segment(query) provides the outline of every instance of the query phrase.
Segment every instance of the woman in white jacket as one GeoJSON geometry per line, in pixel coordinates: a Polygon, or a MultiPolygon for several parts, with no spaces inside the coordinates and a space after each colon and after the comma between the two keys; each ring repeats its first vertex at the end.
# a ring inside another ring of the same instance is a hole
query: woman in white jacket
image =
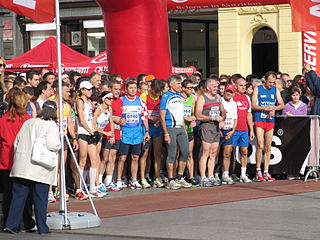
{"type": "Polygon", "coordinates": [[[17,136],[14,145],[14,161],[10,176],[13,177],[13,195],[8,217],[6,222],[4,231],[11,233],[18,232],[24,208],[29,192],[32,193],[37,229],[40,234],[50,232],[46,223],[46,216],[48,201],[48,193],[50,185],[57,185],[57,167],[50,170],[49,169],[33,163],[31,160],[33,147],[35,140],[45,134],[47,149],[56,153],[60,148],[59,130],[56,123],[57,117],[57,106],[55,102],[51,101],[45,101],[42,112],[35,118],[30,119],[25,122],[17,136]]]}

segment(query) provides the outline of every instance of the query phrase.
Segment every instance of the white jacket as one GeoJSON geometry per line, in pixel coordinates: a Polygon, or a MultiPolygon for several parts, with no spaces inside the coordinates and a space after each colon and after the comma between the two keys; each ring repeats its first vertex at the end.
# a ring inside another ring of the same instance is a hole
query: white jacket
{"type": "Polygon", "coordinates": [[[56,152],[60,149],[61,145],[60,144],[59,131],[57,125],[54,121],[46,121],[39,118],[33,118],[28,120],[24,123],[15,140],[14,145],[14,160],[10,176],[15,177],[22,178],[34,181],[51,185],[57,185],[57,175],[58,167],[56,167],[52,170],[49,170],[39,165],[34,164],[31,162],[31,158],[33,146],[36,139],[42,136],[44,131],[48,129],[46,136],[46,142],[48,150],[56,152]]]}

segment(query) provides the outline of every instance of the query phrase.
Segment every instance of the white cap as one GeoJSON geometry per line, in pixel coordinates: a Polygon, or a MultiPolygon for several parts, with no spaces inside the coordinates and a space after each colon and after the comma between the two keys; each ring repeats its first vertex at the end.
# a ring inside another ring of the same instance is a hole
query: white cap
{"type": "Polygon", "coordinates": [[[92,89],[93,87],[93,85],[88,81],[82,81],[80,84],[79,89],[85,88],[88,89],[92,89]]]}

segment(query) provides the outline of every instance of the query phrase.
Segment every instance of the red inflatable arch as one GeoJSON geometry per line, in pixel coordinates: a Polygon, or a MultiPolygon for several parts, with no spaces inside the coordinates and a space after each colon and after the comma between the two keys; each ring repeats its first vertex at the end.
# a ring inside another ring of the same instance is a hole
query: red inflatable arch
{"type": "Polygon", "coordinates": [[[109,69],[111,73],[120,73],[123,77],[136,76],[141,73],[152,74],[158,78],[165,79],[170,75],[172,71],[168,24],[168,20],[167,9],[174,9],[214,8],[223,7],[235,7],[261,5],[280,4],[289,3],[290,0],[193,0],[97,0],[103,11],[109,62],[109,69]]]}

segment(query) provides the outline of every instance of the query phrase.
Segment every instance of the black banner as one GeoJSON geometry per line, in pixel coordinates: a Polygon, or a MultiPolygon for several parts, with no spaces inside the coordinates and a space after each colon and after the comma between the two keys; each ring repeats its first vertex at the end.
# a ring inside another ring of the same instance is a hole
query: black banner
{"type": "MultiPolygon", "coordinates": [[[[310,117],[277,117],[274,132],[272,144],[270,164],[269,170],[271,174],[299,175],[299,172],[310,150],[310,117]]],[[[254,141],[250,142],[248,154],[248,172],[250,176],[255,175],[256,163],[255,157],[257,140],[255,139],[254,141]]],[[[240,168],[240,154],[237,148],[237,168],[240,168]]],[[[262,167],[263,169],[263,162],[262,167]]]]}

